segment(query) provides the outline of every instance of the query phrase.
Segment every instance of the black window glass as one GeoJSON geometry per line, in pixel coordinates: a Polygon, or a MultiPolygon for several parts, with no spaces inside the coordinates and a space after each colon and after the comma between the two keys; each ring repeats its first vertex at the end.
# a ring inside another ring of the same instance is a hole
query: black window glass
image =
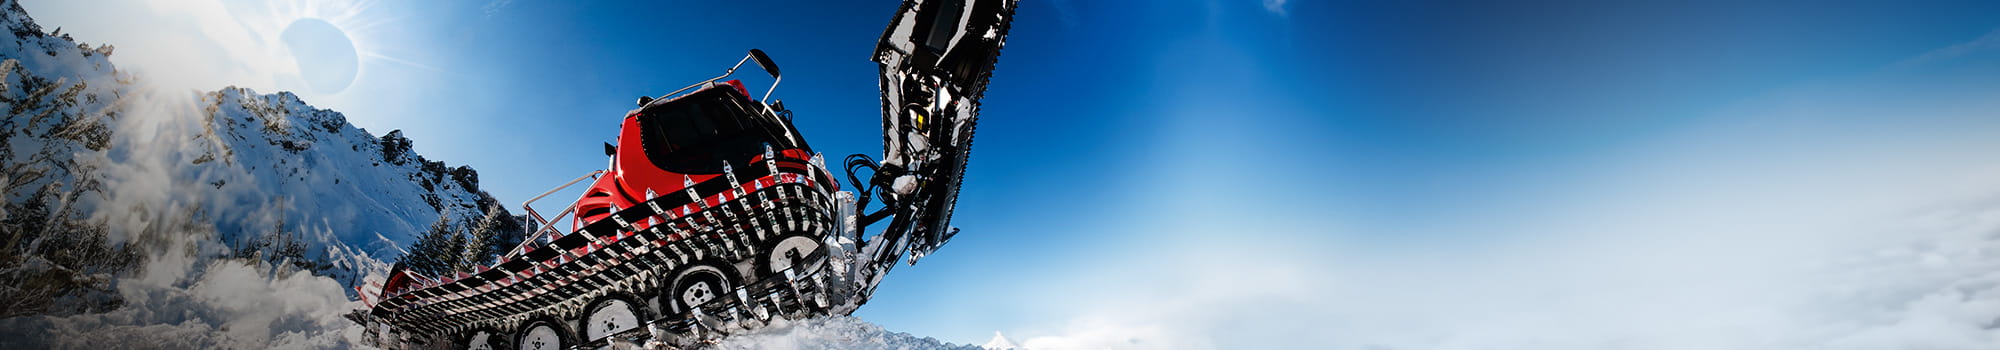
{"type": "Polygon", "coordinates": [[[642,134],[647,156],[661,169],[685,174],[712,174],[721,172],[724,160],[736,167],[746,166],[748,160],[762,154],[766,144],[779,148],[791,148],[791,143],[785,136],[787,129],[753,113],[747,98],[725,86],[706,89],[643,111],[641,116],[642,134]]]}

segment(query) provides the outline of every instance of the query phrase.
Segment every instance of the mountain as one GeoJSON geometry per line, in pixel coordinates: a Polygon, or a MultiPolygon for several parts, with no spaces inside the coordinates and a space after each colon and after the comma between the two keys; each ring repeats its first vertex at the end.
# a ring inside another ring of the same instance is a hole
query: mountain
{"type": "MultiPolygon", "coordinates": [[[[112,46],[83,44],[59,30],[47,33],[13,0],[0,1],[0,23],[7,35],[0,43],[0,155],[0,245],[0,301],[0,317],[37,314],[68,314],[103,311],[123,304],[118,282],[163,261],[193,265],[216,259],[252,260],[309,271],[352,288],[368,273],[386,270],[384,261],[398,257],[419,234],[435,226],[465,230],[484,217],[513,218],[493,197],[478,188],[479,173],[467,166],[453,166],[418,155],[399,130],[376,135],[350,124],[340,112],[313,107],[290,92],[264,93],[230,86],[212,92],[160,91],[111,63],[112,46]]],[[[518,224],[499,240],[520,240],[518,224]]]]}
{"type": "Polygon", "coordinates": [[[996,330],[994,337],[985,344],[984,344],[979,347],[986,350],[1021,350],[1022,348],[1011,340],[1007,338],[1002,334],[996,330]]]}
{"type": "Polygon", "coordinates": [[[394,257],[434,222],[442,221],[452,227],[467,227],[491,209],[511,218],[492,196],[478,189],[478,172],[466,166],[453,167],[412,153],[412,141],[395,130],[378,137],[348,123],[340,113],[311,107],[289,92],[261,95],[249,89],[232,87],[202,95],[202,132],[194,136],[182,158],[180,180],[212,186],[208,199],[218,211],[210,212],[227,241],[231,233],[255,233],[274,224],[310,233],[306,239],[342,267],[363,263],[363,257],[394,257]]]}

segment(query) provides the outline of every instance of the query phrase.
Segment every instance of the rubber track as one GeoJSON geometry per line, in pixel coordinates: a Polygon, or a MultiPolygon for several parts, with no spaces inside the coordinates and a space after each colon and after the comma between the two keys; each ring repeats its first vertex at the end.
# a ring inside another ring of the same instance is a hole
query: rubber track
{"type": "MultiPolygon", "coordinates": [[[[732,261],[760,256],[762,245],[782,232],[807,232],[821,240],[832,233],[830,197],[820,188],[797,182],[779,182],[774,185],[750,191],[721,204],[683,215],[671,215],[682,206],[663,206],[659,212],[647,204],[619,211],[612,216],[620,218],[671,217],[645,230],[636,229],[637,219],[609,226],[592,224],[565,239],[591,235],[606,237],[630,231],[629,235],[504,287],[459,298],[451,297],[454,282],[417,290],[377,304],[373,314],[400,330],[450,339],[460,332],[483,328],[509,328],[504,325],[544,316],[572,319],[586,303],[613,292],[657,293],[655,280],[678,267],[709,256],[720,256],[732,261]],[[682,227],[686,237],[661,244],[672,233],[670,227],[682,227]],[[413,294],[436,304],[413,305],[401,297],[413,294]],[[615,280],[606,278],[603,271],[619,271],[615,280]],[[532,290],[543,290],[535,296],[522,296],[532,290]]],[[[811,279],[788,279],[783,272],[745,283],[724,297],[696,307],[711,315],[736,310],[753,311],[758,304],[789,317],[804,317],[801,311],[814,309],[797,307],[807,300],[828,300],[823,272],[828,266],[823,248],[804,266],[819,266],[815,271],[795,272],[791,276],[811,279]],[[739,294],[749,297],[749,304],[734,305],[739,294]],[[790,282],[813,281],[813,285],[799,286],[790,282]],[[818,298],[805,298],[815,292],[818,298]]],[[[679,345],[699,344],[730,329],[707,329],[689,313],[653,319],[651,324],[668,324],[668,329],[687,332],[672,339],[679,345]]],[[[740,322],[732,318],[726,323],[737,328],[762,323],[740,322]]],[[[774,162],[770,168],[792,176],[811,176],[779,168],[774,162]]],[[[813,180],[825,180],[823,170],[811,172],[813,180]]],[[[514,276],[494,269],[480,275],[514,276]]],[[[649,202],[671,202],[666,196],[649,202]]],[[[563,250],[555,244],[541,249],[563,250]]],[[[724,181],[719,177],[704,184],[724,181]]]]}

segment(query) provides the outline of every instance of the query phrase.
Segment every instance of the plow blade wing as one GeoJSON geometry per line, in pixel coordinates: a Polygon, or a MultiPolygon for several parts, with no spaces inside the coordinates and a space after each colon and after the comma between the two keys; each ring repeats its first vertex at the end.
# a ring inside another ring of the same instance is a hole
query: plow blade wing
{"type": "Polygon", "coordinates": [[[955,233],[950,220],[968,160],[980,102],[1005,40],[1018,0],[906,0],[879,41],[873,59],[880,64],[883,116],[884,150],[881,166],[871,181],[888,189],[894,218],[882,235],[890,241],[907,239],[911,261],[936,249],[955,233]]]}

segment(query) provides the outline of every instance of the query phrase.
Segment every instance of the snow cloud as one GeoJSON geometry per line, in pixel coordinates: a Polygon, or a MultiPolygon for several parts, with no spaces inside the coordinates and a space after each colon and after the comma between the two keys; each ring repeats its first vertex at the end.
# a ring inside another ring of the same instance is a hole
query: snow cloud
{"type": "Polygon", "coordinates": [[[0,319],[0,332],[32,332],[27,334],[6,334],[6,342],[13,348],[76,349],[167,348],[190,349],[215,348],[349,348],[360,338],[360,329],[340,315],[352,307],[336,281],[301,271],[279,272],[268,265],[248,265],[239,261],[212,261],[193,266],[174,266],[155,259],[147,271],[170,270],[155,276],[182,274],[165,280],[131,279],[120,281],[119,289],[129,306],[111,312],[60,317],[41,316],[0,319]]]}
{"type": "MultiPolygon", "coordinates": [[[[273,203],[239,203],[225,198],[249,198],[253,186],[215,186],[200,181],[209,178],[245,179],[241,176],[189,173],[191,159],[211,145],[199,138],[204,126],[199,95],[192,92],[143,84],[124,91],[110,154],[95,164],[105,189],[101,195],[84,198],[96,219],[106,221],[112,240],[142,248],[146,254],[146,264],[139,270],[114,282],[124,306],[106,313],[59,316],[37,316],[0,319],[0,347],[72,349],[99,348],[342,348],[351,346],[360,335],[359,329],[340,316],[355,307],[338,281],[293,268],[252,260],[219,259],[229,253],[209,218],[228,212],[246,226],[275,227],[285,213],[267,207],[273,203]]],[[[326,230],[308,230],[301,235],[323,239],[332,237],[326,230]]],[[[355,255],[354,260],[373,261],[365,255],[355,255]]],[[[327,256],[353,253],[327,251],[327,256]]]]}

